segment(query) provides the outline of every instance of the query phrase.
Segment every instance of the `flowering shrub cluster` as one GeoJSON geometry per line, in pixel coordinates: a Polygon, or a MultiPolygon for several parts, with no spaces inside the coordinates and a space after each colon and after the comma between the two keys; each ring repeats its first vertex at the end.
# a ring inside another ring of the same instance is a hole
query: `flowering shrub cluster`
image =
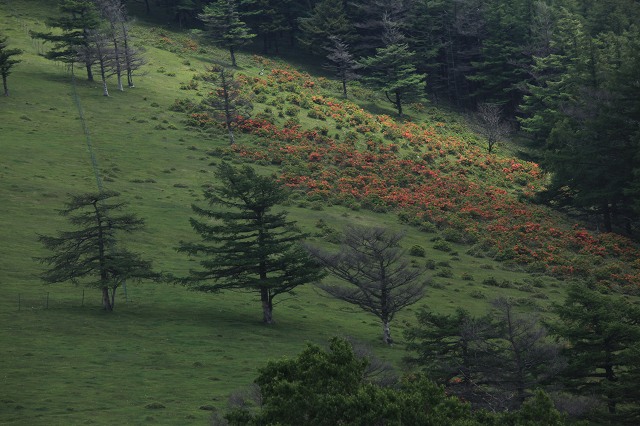
{"type": "MultiPolygon", "coordinates": [[[[272,69],[265,78],[245,79],[253,93],[295,93],[297,105],[335,122],[338,129],[343,128],[343,136],[337,139],[315,129],[306,129],[298,124],[281,127],[267,120],[251,119],[239,123],[238,129],[260,137],[254,145],[235,145],[231,149],[247,160],[271,162],[282,167],[281,181],[288,186],[304,192],[311,199],[364,207],[377,211],[398,211],[411,223],[418,225],[428,222],[438,227],[454,230],[462,241],[473,243],[472,252],[523,265],[531,271],[545,272],[561,277],[594,278],[608,286],[640,290],[640,252],[629,240],[614,234],[593,234],[577,226],[572,227],[561,216],[549,209],[531,203],[526,199],[544,186],[542,174],[537,164],[487,153],[477,145],[446,134],[444,122],[428,125],[397,121],[386,115],[372,115],[351,102],[340,102],[319,94],[315,83],[309,75],[289,69],[272,69]]],[[[190,119],[196,127],[209,125],[209,118],[193,112],[190,119]]]]}

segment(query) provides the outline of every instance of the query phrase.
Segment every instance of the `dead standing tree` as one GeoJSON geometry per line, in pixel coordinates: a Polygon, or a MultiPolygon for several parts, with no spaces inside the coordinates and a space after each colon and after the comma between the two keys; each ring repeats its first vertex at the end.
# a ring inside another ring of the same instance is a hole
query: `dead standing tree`
{"type": "Polygon", "coordinates": [[[330,272],[348,285],[330,284],[320,284],[321,288],[334,297],[355,305],[379,318],[382,322],[384,343],[393,344],[390,329],[390,324],[396,314],[404,308],[417,302],[423,295],[427,283],[423,277],[424,269],[416,268],[403,258],[404,252],[398,245],[404,234],[390,232],[383,228],[347,227],[340,252],[334,254],[315,247],[308,247],[312,255],[330,272]]]}

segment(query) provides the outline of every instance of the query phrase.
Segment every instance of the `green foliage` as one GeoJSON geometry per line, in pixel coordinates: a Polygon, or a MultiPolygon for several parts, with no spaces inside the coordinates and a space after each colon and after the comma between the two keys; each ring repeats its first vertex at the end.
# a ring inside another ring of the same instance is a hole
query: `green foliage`
{"type": "Polygon", "coordinates": [[[208,31],[207,33],[214,43],[218,44],[225,48],[229,49],[232,66],[236,67],[235,49],[248,43],[255,35],[250,32],[246,24],[240,18],[237,5],[235,0],[218,0],[205,6],[202,13],[198,15],[199,19],[204,22],[208,31]]]}
{"type": "Polygon", "coordinates": [[[311,12],[308,16],[299,19],[299,28],[301,33],[298,39],[304,48],[316,54],[321,55],[326,54],[327,49],[332,46],[331,36],[341,39],[345,39],[351,31],[351,26],[347,19],[343,0],[322,0],[316,4],[311,12]]]}
{"type": "Polygon", "coordinates": [[[607,405],[607,414],[613,421],[634,423],[640,414],[638,407],[640,396],[637,385],[638,371],[637,367],[640,361],[637,343],[640,338],[640,308],[621,298],[600,293],[583,285],[574,284],[570,287],[564,304],[555,306],[555,311],[561,321],[551,324],[552,333],[558,338],[567,342],[564,351],[568,361],[568,366],[565,375],[569,388],[576,393],[595,396],[607,405]]]}
{"type": "Polygon", "coordinates": [[[4,96],[9,96],[9,92],[7,84],[7,79],[10,73],[13,66],[21,62],[21,60],[11,58],[18,55],[22,53],[22,49],[12,48],[10,49],[8,46],[8,37],[4,36],[0,33],[0,75],[2,76],[4,92],[4,96]]]}
{"type": "MultiPolygon", "coordinates": [[[[31,36],[54,44],[45,56],[49,59],[72,64],[80,61],[79,49],[88,50],[90,31],[98,28],[100,24],[100,17],[95,4],[90,0],[62,0],[59,4],[59,10],[63,15],[57,18],[49,18],[47,22],[48,26],[62,29],[62,34],[50,32],[32,32],[31,36]]],[[[88,80],[93,81],[92,65],[95,59],[90,55],[86,55],[84,59],[88,80]]]]}
{"type": "Polygon", "coordinates": [[[54,252],[51,256],[39,258],[40,262],[51,267],[41,275],[42,280],[49,283],[71,282],[75,284],[82,282],[86,286],[98,288],[102,293],[103,308],[108,311],[113,311],[116,289],[127,280],[139,280],[143,278],[154,278],[150,262],[142,260],[141,256],[122,247],[122,241],[120,234],[134,232],[143,229],[144,222],[132,214],[117,214],[126,205],[121,202],[113,203],[111,199],[120,195],[115,192],[108,191],[96,194],[90,193],[72,196],[60,214],[69,218],[69,222],[79,228],[72,231],[64,231],[55,236],[40,235],[39,239],[46,248],[54,252]]]}
{"type": "Polygon", "coordinates": [[[253,168],[246,166],[235,168],[227,163],[218,165],[216,176],[220,184],[204,191],[204,196],[211,208],[192,205],[192,209],[202,220],[190,218],[191,226],[202,239],[199,243],[182,242],[177,251],[205,258],[200,263],[202,270],[191,270],[189,276],[181,281],[198,291],[213,292],[229,289],[234,289],[260,293],[263,311],[263,321],[268,324],[272,323],[273,300],[277,295],[290,292],[300,285],[317,280],[322,277],[321,271],[298,244],[304,235],[294,227],[294,222],[286,220],[286,212],[271,213],[272,207],[287,200],[287,193],[273,177],[258,175],[253,168]]]}
{"type": "Polygon", "coordinates": [[[412,63],[414,54],[410,49],[408,43],[404,42],[404,37],[399,30],[396,23],[387,21],[385,31],[385,46],[377,49],[375,56],[365,58],[361,60],[361,64],[368,72],[365,81],[382,91],[386,97],[395,107],[399,115],[403,116],[403,105],[418,100],[422,92],[422,85],[427,75],[417,73],[416,68],[412,63]]]}
{"type": "Polygon", "coordinates": [[[392,425],[412,424],[429,425],[449,424],[454,425],[474,425],[473,416],[466,405],[451,397],[447,397],[442,389],[418,375],[407,377],[395,388],[384,388],[368,382],[365,376],[367,361],[356,356],[350,344],[344,340],[333,338],[327,351],[311,344],[294,359],[273,361],[261,369],[256,381],[261,391],[261,407],[256,413],[242,408],[232,411],[226,416],[231,425],[259,425],[264,424],[295,425],[323,425],[352,424],[369,425],[382,423],[392,425]]]}

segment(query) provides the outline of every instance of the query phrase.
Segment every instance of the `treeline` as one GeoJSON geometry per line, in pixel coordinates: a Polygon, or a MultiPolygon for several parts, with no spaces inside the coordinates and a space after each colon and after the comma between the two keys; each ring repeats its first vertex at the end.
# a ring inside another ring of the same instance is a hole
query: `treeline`
{"type": "Polygon", "coordinates": [[[407,103],[426,98],[435,103],[444,103],[466,111],[477,111],[488,135],[490,150],[504,133],[499,123],[503,119],[511,122],[537,149],[537,158],[553,175],[553,182],[542,196],[542,200],[591,222],[595,228],[608,232],[636,233],[640,209],[639,155],[640,127],[640,86],[636,80],[640,63],[640,3],[632,0],[428,0],[311,0],[302,2],[290,0],[166,0],[155,2],[183,25],[206,26],[214,42],[232,51],[252,39],[264,53],[278,53],[284,46],[315,55],[333,69],[344,84],[344,97],[350,80],[360,78],[387,98],[401,116],[407,103]],[[213,23],[207,10],[225,18],[213,23]]]}

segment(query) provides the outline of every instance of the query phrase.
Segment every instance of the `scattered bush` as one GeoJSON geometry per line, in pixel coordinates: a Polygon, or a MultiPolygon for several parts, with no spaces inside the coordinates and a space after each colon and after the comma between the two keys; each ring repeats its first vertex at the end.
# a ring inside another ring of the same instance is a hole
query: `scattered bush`
{"type": "Polygon", "coordinates": [[[433,246],[434,249],[445,252],[449,252],[453,249],[451,247],[446,241],[442,240],[441,241],[437,241],[433,246]]]}
{"type": "Polygon", "coordinates": [[[411,256],[420,257],[426,257],[426,253],[425,248],[419,245],[414,245],[410,248],[409,253],[411,256]]]}

